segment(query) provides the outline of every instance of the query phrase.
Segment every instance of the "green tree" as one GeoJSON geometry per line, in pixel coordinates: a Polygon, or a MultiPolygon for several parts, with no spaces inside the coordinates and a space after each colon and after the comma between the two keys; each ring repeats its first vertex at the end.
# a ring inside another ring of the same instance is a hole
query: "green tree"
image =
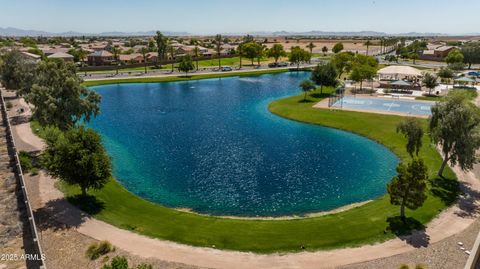
{"type": "Polygon", "coordinates": [[[221,66],[221,56],[222,44],[223,40],[221,35],[217,34],[215,38],[215,48],[218,60],[218,67],[220,70],[221,66]]]}
{"type": "Polygon", "coordinates": [[[107,183],[111,176],[111,164],[110,159],[102,145],[100,136],[92,129],[88,129],[82,126],[77,127],[73,127],[57,136],[56,139],[47,139],[47,148],[43,155],[43,160],[50,174],[70,184],[74,184],[79,186],[83,196],[86,196],[88,188],[100,189],[107,183]]]}
{"type": "Polygon", "coordinates": [[[261,49],[261,45],[255,42],[251,41],[244,44],[242,47],[243,54],[247,59],[251,59],[251,64],[254,65],[254,61],[256,57],[257,59],[258,53],[261,49]]]}
{"type": "Polygon", "coordinates": [[[429,95],[431,95],[431,91],[440,84],[437,83],[438,77],[427,72],[424,76],[422,80],[423,85],[429,90],[429,95]]]}
{"type": "Polygon", "coordinates": [[[98,115],[99,111],[100,95],[92,91],[81,85],[82,81],[76,74],[75,66],[71,63],[66,63],[62,61],[49,61],[47,62],[41,62],[38,66],[36,70],[35,80],[30,92],[26,95],[25,100],[34,106],[32,117],[38,121],[43,125],[53,125],[65,130],[73,126],[80,121],[88,122],[92,116],[98,115]]]}
{"type": "Polygon", "coordinates": [[[426,191],[428,176],[427,168],[421,159],[414,159],[406,165],[404,163],[400,163],[397,167],[397,176],[393,177],[391,182],[387,186],[387,190],[389,194],[391,204],[396,205],[400,205],[400,216],[405,222],[405,207],[414,210],[422,206],[424,202],[427,198],[426,191]]]}
{"type": "Polygon", "coordinates": [[[282,45],[280,44],[274,44],[267,52],[267,56],[270,57],[274,58],[275,62],[276,63],[277,63],[279,58],[282,57],[286,56],[286,53],[282,45]]]}
{"type": "Polygon", "coordinates": [[[344,47],[343,43],[339,42],[340,43],[336,43],[332,49],[332,52],[336,54],[340,52],[344,49],[344,47]]]}
{"type": "Polygon", "coordinates": [[[450,81],[450,80],[454,78],[454,73],[450,68],[446,68],[442,67],[438,72],[438,74],[437,74],[442,80],[448,84],[450,81]]]}
{"type": "Polygon", "coordinates": [[[407,140],[406,149],[409,154],[413,157],[414,152],[417,157],[422,145],[423,129],[419,121],[415,118],[408,118],[397,125],[397,133],[403,134],[407,140]]]}
{"type": "Polygon", "coordinates": [[[289,55],[289,61],[292,63],[297,65],[297,70],[299,70],[300,63],[310,61],[311,57],[311,54],[307,51],[297,46],[295,46],[291,48],[291,51],[289,55]]]}
{"type": "Polygon", "coordinates": [[[326,46],[325,45],[322,49],[323,54],[325,57],[328,51],[328,47],[326,46]]]}
{"type": "Polygon", "coordinates": [[[314,83],[310,80],[303,80],[299,85],[302,90],[304,93],[304,101],[306,101],[307,92],[312,90],[316,88],[315,87],[314,83]]]}
{"type": "Polygon", "coordinates": [[[420,59],[419,58],[419,57],[418,53],[410,53],[409,56],[409,58],[413,60],[413,64],[416,64],[416,60],[420,59]]]}
{"type": "Polygon", "coordinates": [[[338,73],[338,74],[339,79],[341,75],[345,72],[349,72],[351,69],[351,65],[353,62],[355,55],[354,53],[350,52],[340,52],[342,53],[335,54],[335,55],[332,60],[332,63],[336,66],[338,73]]]}
{"type": "Polygon", "coordinates": [[[168,46],[168,42],[166,37],[159,31],[157,31],[156,34],[155,39],[157,51],[158,55],[156,60],[157,62],[154,64],[158,65],[158,61],[158,60],[163,61],[165,60],[168,46]]]}
{"type": "Polygon", "coordinates": [[[178,67],[179,71],[184,72],[185,72],[185,77],[189,76],[188,75],[188,72],[193,70],[194,68],[193,62],[191,56],[189,55],[185,55],[187,56],[183,56],[180,61],[178,67]]]}
{"type": "Polygon", "coordinates": [[[475,42],[471,43],[468,43],[461,48],[461,51],[464,56],[464,63],[468,64],[468,69],[471,69],[472,64],[480,64],[480,42],[475,42]]]}
{"type": "Polygon", "coordinates": [[[460,50],[456,49],[455,49],[451,51],[445,59],[446,62],[451,69],[456,70],[462,70],[464,66],[463,61],[464,63],[464,56],[460,50]]]}
{"type": "Polygon", "coordinates": [[[2,55],[0,59],[0,80],[3,86],[11,90],[15,90],[19,95],[23,95],[29,92],[34,80],[36,65],[35,63],[27,61],[23,56],[18,50],[13,50],[2,55]]]}
{"type": "Polygon", "coordinates": [[[365,80],[371,80],[375,76],[377,71],[378,63],[374,57],[362,55],[363,54],[357,54],[354,58],[351,67],[350,79],[360,84],[360,89],[362,89],[364,79],[365,80]]]}
{"type": "Polygon", "coordinates": [[[338,84],[337,75],[337,70],[334,64],[332,63],[329,63],[325,64],[320,64],[316,66],[312,72],[311,76],[311,80],[316,84],[320,86],[321,92],[322,95],[323,93],[323,87],[336,87],[338,84]]]}
{"type": "Polygon", "coordinates": [[[473,165],[476,161],[476,151],[480,146],[480,134],[479,130],[480,118],[480,109],[470,102],[467,93],[455,91],[449,94],[444,102],[437,102],[432,108],[432,115],[430,119],[430,135],[433,142],[441,148],[444,160],[438,172],[438,176],[442,176],[444,169],[448,162],[452,165],[458,164],[463,171],[472,169],[473,165]]]}

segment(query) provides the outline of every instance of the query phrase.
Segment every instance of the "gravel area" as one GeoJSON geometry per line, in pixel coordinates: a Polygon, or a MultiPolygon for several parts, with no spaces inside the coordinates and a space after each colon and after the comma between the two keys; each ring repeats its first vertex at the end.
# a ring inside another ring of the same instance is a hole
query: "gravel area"
{"type": "Polygon", "coordinates": [[[156,269],[197,269],[197,267],[176,263],[167,262],[152,258],[146,259],[130,254],[122,250],[117,248],[112,252],[100,257],[92,262],[85,254],[88,246],[98,241],[77,232],[74,229],[58,226],[54,228],[50,222],[47,229],[42,229],[41,234],[41,241],[47,258],[46,263],[49,269],[88,269],[101,268],[104,264],[109,262],[114,256],[124,256],[128,259],[130,267],[134,267],[141,263],[151,264],[156,269]]]}

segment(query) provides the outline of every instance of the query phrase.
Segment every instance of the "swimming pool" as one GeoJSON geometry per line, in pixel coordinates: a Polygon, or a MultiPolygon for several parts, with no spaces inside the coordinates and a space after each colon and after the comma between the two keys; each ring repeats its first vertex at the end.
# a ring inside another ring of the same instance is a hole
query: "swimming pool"
{"type": "Polygon", "coordinates": [[[381,145],[364,137],[334,129],[291,121],[274,115],[268,111],[268,104],[275,99],[300,93],[298,83],[309,77],[309,72],[288,73],[246,77],[237,77],[180,82],[119,84],[91,87],[102,95],[101,114],[88,125],[99,131],[109,154],[112,158],[115,178],[130,191],[143,198],[169,207],[186,209],[214,215],[256,216],[282,216],[322,211],[378,197],[386,192],[386,185],[395,173],[398,158],[390,151],[381,145]]]}
{"type": "Polygon", "coordinates": [[[348,110],[371,111],[402,114],[416,116],[431,116],[431,107],[436,103],[428,101],[421,101],[394,99],[395,98],[388,99],[372,97],[373,98],[365,97],[346,96],[338,101],[331,107],[342,108],[348,110]]]}

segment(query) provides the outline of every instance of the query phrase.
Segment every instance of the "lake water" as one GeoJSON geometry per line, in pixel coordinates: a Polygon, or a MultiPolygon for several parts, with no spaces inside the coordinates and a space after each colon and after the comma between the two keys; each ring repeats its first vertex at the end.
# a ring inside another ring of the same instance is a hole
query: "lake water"
{"type": "Polygon", "coordinates": [[[218,215],[255,216],[281,216],[322,211],[378,197],[386,193],[386,184],[394,174],[398,159],[394,154],[384,147],[366,138],[343,131],[287,120],[270,113],[267,107],[270,102],[282,97],[300,93],[298,83],[310,75],[306,71],[248,77],[236,77],[182,82],[160,83],[118,84],[91,87],[102,95],[101,114],[88,125],[99,131],[113,162],[115,176],[128,190],[145,199],[173,208],[187,208],[197,212],[218,215]]]}

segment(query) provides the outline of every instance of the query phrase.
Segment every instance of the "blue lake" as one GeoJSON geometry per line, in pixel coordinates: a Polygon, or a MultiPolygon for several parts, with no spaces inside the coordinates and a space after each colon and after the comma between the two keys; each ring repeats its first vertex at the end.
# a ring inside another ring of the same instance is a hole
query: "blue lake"
{"type": "Polygon", "coordinates": [[[218,215],[257,216],[278,216],[300,214],[328,210],[348,204],[375,198],[386,193],[386,184],[395,173],[398,158],[382,145],[360,136],[339,130],[301,123],[284,119],[270,113],[267,107],[270,102],[282,97],[300,93],[298,83],[309,76],[305,71],[249,77],[238,77],[181,82],[159,83],[119,84],[91,87],[102,95],[101,114],[88,125],[99,131],[113,162],[115,176],[128,190],[145,199],[173,208],[187,208],[197,212],[218,215]]]}

